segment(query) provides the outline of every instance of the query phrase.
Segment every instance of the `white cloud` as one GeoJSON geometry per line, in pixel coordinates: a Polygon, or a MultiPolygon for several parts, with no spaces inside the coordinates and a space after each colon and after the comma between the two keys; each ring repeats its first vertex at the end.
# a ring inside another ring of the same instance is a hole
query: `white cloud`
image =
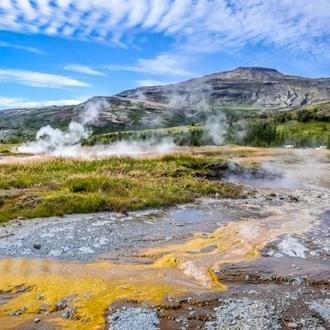
{"type": "Polygon", "coordinates": [[[64,76],[44,73],[31,71],[11,69],[0,69],[0,81],[11,83],[16,83],[36,87],[60,88],[67,87],[86,87],[90,86],[88,83],[64,76]]]}
{"type": "Polygon", "coordinates": [[[0,47],[7,48],[13,48],[15,49],[22,50],[33,53],[42,55],[46,55],[47,53],[37,48],[26,46],[14,44],[9,43],[0,41],[0,47]]]}
{"type": "Polygon", "coordinates": [[[81,73],[89,75],[104,76],[106,75],[101,72],[96,70],[95,70],[90,67],[84,65],[74,64],[67,64],[64,68],[65,70],[70,71],[81,73]]]}
{"type": "Polygon", "coordinates": [[[296,3],[292,0],[197,0],[113,0],[109,1],[99,0],[15,0],[0,0],[0,30],[28,33],[35,33],[58,36],[58,37],[100,41],[122,46],[127,34],[135,35],[140,32],[162,33],[172,38],[182,50],[199,53],[223,51],[230,51],[241,48],[248,44],[253,45],[261,44],[283,49],[287,48],[298,56],[301,51],[319,59],[329,56],[330,44],[328,28],[330,19],[330,0],[313,1],[309,0],[300,0],[296,3]],[[322,48],[317,46],[323,44],[322,48]]]}
{"type": "Polygon", "coordinates": [[[110,70],[122,70],[142,73],[146,73],[151,75],[172,76],[182,76],[186,77],[193,76],[193,72],[187,69],[190,63],[190,59],[185,56],[177,55],[161,54],[154,58],[150,59],[146,59],[142,58],[138,59],[136,65],[130,66],[126,66],[110,65],[106,67],[110,70]]]}
{"type": "Polygon", "coordinates": [[[170,4],[168,0],[157,0],[157,5],[151,6],[147,16],[146,17],[143,22],[143,27],[146,28],[151,28],[157,26],[162,17],[167,14],[168,10],[169,10],[170,4]]]}
{"type": "Polygon", "coordinates": [[[36,101],[28,100],[20,98],[12,98],[1,96],[0,97],[0,109],[26,108],[31,108],[57,105],[55,106],[68,105],[75,105],[83,102],[86,100],[78,99],[71,99],[49,100],[44,100],[36,101]]]}

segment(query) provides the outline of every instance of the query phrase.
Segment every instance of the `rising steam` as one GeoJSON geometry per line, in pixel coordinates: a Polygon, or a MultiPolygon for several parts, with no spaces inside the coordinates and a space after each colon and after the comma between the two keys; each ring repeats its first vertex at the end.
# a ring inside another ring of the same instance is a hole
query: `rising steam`
{"type": "Polygon", "coordinates": [[[223,145],[225,141],[225,137],[227,132],[226,116],[222,113],[218,114],[220,115],[212,115],[208,117],[203,127],[204,133],[204,137],[206,140],[210,140],[213,144],[218,145],[223,145]]]}
{"type": "Polygon", "coordinates": [[[91,101],[86,102],[83,110],[80,116],[80,122],[74,121],[70,122],[68,129],[66,131],[62,131],[58,128],[54,128],[50,125],[45,126],[40,129],[39,130],[36,135],[36,141],[24,143],[22,146],[18,147],[18,151],[21,152],[37,154],[44,154],[55,153],[66,148],[79,147],[81,146],[81,141],[91,136],[92,132],[87,126],[96,122],[98,120],[100,104],[91,101]]]}
{"type": "Polygon", "coordinates": [[[81,147],[82,140],[89,138],[93,132],[87,127],[97,122],[101,110],[110,105],[105,100],[99,99],[95,100],[91,99],[85,103],[79,117],[79,121],[71,121],[67,130],[61,130],[48,125],[40,128],[36,135],[36,141],[25,143],[16,149],[17,151],[25,153],[37,154],[65,157],[75,157],[91,159],[96,158],[101,158],[113,156],[125,156],[123,155],[137,156],[150,153],[163,154],[171,151],[175,146],[171,139],[165,139],[160,143],[152,139],[143,142],[129,141],[123,141],[108,145],[100,145],[92,147],[81,147]]]}
{"type": "MultiPolygon", "coordinates": [[[[18,148],[19,152],[69,157],[105,157],[115,155],[134,155],[148,152],[166,153],[173,149],[174,145],[173,141],[167,139],[162,142],[150,140],[141,142],[123,142],[102,146],[96,146],[92,148],[81,147],[82,141],[89,138],[93,133],[89,127],[98,121],[101,110],[108,109],[111,105],[106,99],[92,98],[82,105],[78,106],[79,112],[79,117],[76,121],[72,121],[66,130],[61,130],[48,125],[43,127],[36,133],[36,141],[25,143],[18,148]]],[[[196,90],[193,94],[188,96],[181,90],[170,90],[168,97],[168,116],[175,116],[189,119],[194,117],[198,118],[198,114],[206,114],[207,118],[202,127],[204,134],[202,138],[207,144],[220,145],[224,144],[227,131],[226,116],[220,111],[210,111],[209,97],[212,92],[213,87],[207,84],[201,91],[196,90]]],[[[160,126],[166,116],[162,115],[157,116],[155,111],[153,120],[148,119],[150,126],[160,126]]],[[[141,88],[140,93],[133,95],[136,101],[144,102],[148,99],[141,88]]]]}

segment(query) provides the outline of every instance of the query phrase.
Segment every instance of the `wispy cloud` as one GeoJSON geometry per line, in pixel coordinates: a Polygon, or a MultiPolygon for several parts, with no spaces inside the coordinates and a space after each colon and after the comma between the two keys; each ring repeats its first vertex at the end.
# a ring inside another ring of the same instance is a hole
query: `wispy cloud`
{"type": "Polygon", "coordinates": [[[0,109],[4,109],[25,108],[36,108],[40,107],[56,105],[56,106],[67,105],[75,105],[84,102],[84,100],[78,99],[71,99],[49,100],[45,100],[35,101],[19,98],[12,98],[1,96],[0,97],[0,109]]]}
{"type": "Polygon", "coordinates": [[[41,55],[46,55],[47,53],[37,48],[26,46],[14,44],[9,43],[1,41],[0,42],[0,47],[5,48],[12,48],[29,52],[41,55]]]}
{"type": "Polygon", "coordinates": [[[172,38],[175,43],[183,50],[191,52],[206,52],[229,51],[241,49],[248,44],[261,44],[283,49],[296,54],[303,52],[319,59],[329,58],[330,38],[328,30],[330,18],[330,0],[324,0],[313,1],[307,0],[301,0],[294,5],[292,0],[270,0],[266,1],[256,0],[144,0],[135,1],[131,0],[114,0],[110,1],[92,0],[58,0],[54,1],[44,0],[0,0],[0,30],[50,35],[66,38],[90,40],[118,45],[122,45],[127,35],[135,35],[140,32],[157,33],[162,33],[172,38]]]}
{"type": "Polygon", "coordinates": [[[186,77],[193,76],[193,72],[187,69],[190,63],[190,59],[186,56],[162,54],[154,58],[150,59],[146,59],[142,58],[138,59],[136,64],[131,66],[127,65],[117,66],[119,65],[109,65],[105,67],[110,70],[122,70],[142,73],[146,73],[151,75],[166,76],[182,76],[186,77]]]}
{"type": "Polygon", "coordinates": [[[11,69],[0,69],[0,81],[11,83],[23,84],[24,85],[36,87],[60,88],[69,87],[86,87],[90,86],[88,83],[64,76],[31,71],[11,69]]]}
{"type": "Polygon", "coordinates": [[[67,64],[64,68],[65,70],[90,75],[101,76],[105,76],[105,74],[92,68],[88,66],[76,64],[67,64]]]}
{"type": "Polygon", "coordinates": [[[169,82],[163,81],[153,80],[143,79],[145,80],[140,80],[136,81],[138,87],[145,86],[155,86],[166,85],[176,83],[174,82],[169,82]]]}
{"type": "Polygon", "coordinates": [[[328,57],[330,46],[325,48],[324,44],[329,45],[330,37],[327,31],[327,23],[330,19],[330,0],[319,0],[316,6],[308,0],[300,0],[298,6],[293,6],[291,0],[271,0],[267,1],[251,0],[241,1],[237,0],[229,1],[214,1],[212,7],[208,1],[199,2],[203,12],[208,8],[208,18],[196,25],[186,36],[185,42],[179,45],[182,50],[191,52],[212,53],[219,51],[240,51],[247,45],[262,45],[284,50],[291,55],[301,56],[302,52],[312,57],[318,53],[320,60],[324,56],[328,57]]]}

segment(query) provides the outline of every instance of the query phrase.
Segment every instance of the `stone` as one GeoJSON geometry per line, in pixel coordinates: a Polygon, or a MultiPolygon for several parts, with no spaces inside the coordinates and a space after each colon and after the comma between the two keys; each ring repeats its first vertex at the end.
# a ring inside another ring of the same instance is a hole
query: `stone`
{"type": "Polygon", "coordinates": [[[68,310],[64,313],[62,315],[63,318],[68,319],[74,319],[75,313],[76,313],[75,309],[70,309],[68,310]]]}
{"type": "Polygon", "coordinates": [[[290,328],[292,329],[296,329],[300,326],[296,323],[294,322],[290,322],[286,325],[290,328]]]}
{"type": "Polygon", "coordinates": [[[39,243],[35,243],[34,242],[33,247],[35,250],[40,250],[41,248],[41,244],[39,243]]]}

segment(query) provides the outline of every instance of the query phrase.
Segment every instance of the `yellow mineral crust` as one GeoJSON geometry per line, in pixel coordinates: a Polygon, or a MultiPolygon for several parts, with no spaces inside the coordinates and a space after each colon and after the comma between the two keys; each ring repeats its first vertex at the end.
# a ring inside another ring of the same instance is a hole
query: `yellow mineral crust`
{"type": "Polygon", "coordinates": [[[161,269],[145,266],[121,266],[109,264],[78,264],[45,260],[4,259],[0,261],[0,275],[1,279],[0,290],[12,294],[12,298],[8,300],[0,308],[1,330],[16,328],[32,318],[45,316],[39,313],[47,306],[45,312],[47,321],[56,324],[58,329],[104,329],[104,311],[114,301],[124,298],[129,298],[157,304],[167,295],[179,294],[185,292],[185,288],[172,282],[168,283],[161,269]],[[69,304],[68,308],[76,312],[73,320],[66,319],[61,316],[64,312],[52,317],[57,308],[55,304],[65,297],[68,297],[69,304]],[[15,316],[9,315],[16,311],[22,311],[21,315],[15,316]],[[23,292],[15,294],[18,289],[23,292]],[[22,287],[27,289],[22,291],[22,287]]]}
{"type": "Polygon", "coordinates": [[[104,329],[104,310],[118,299],[131,299],[152,304],[159,304],[165,297],[179,295],[190,292],[207,292],[227,289],[220,283],[212,270],[220,264],[227,262],[237,262],[258,257],[258,249],[277,236],[288,232],[303,232],[311,228],[311,220],[316,220],[309,215],[308,208],[300,210],[299,216],[295,216],[293,212],[287,217],[287,210],[276,208],[266,210],[272,215],[263,219],[234,222],[219,228],[212,233],[196,233],[193,238],[180,244],[174,244],[138,252],[138,258],[148,257],[155,261],[150,264],[76,263],[50,260],[10,259],[0,259],[0,310],[1,330],[14,329],[24,329],[24,324],[38,317],[43,322],[55,324],[56,329],[104,329]],[[56,304],[66,297],[68,302],[67,309],[59,312],[56,304]],[[65,319],[62,314],[69,309],[73,312],[73,319],[65,319]],[[21,315],[9,316],[16,312],[21,315]],[[2,299],[7,294],[10,299],[2,299]]]}

